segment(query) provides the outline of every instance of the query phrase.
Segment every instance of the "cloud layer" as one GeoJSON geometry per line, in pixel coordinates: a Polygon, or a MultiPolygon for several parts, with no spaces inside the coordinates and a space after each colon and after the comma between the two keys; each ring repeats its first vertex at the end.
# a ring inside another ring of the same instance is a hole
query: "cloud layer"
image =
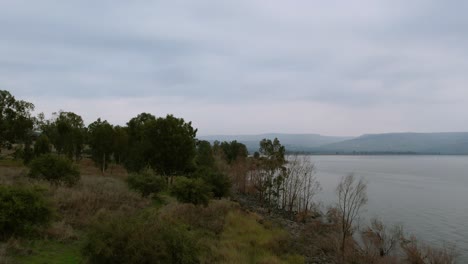
{"type": "Polygon", "coordinates": [[[100,117],[122,125],[130,118],[143,111],[161,115],[172,113],[194,122],[201,134],[281,132],[300,133],[320,133],[334,135],[357,135],[363,133],[405,131],[468,131],[468,116],[465,109],[468,104],[468,49],[468,20],[464,13],[468,5],[462,1],[346,1],[278,1],[256,0],[222,1],[209,0],[191,1],[29,1],[13,0],[0,2],[0,89],[7,89],[17,96],[34,102],[39,110],[48,113],[61,109],[81,113],[88,123],[100,117]]]}

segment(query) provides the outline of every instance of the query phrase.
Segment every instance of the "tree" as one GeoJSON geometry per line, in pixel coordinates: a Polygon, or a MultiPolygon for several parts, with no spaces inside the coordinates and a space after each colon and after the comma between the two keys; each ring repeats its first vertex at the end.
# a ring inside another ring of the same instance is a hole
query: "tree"
{"type": "Polygon", "coordinates": [[[151,156],[150,164],[155,170],[164,175],[186,174],[189,171],[194,169],[194,160],[196,153],[196,141],[195,139],[197,130],[192,127],[191,122],[186,123],[183,118],[177,118],[172,115],[168,115],[164,118],[158,118],[154,124],[149,127],[149,141],[151,146],[154,151],[152,158],[151,156]]]}
{"type": "Polygon", "coordinates": [[[59,111],[58,113],[53,113],[53,118],[50,120],[43,121],[40,127],[44,133],[48,136],[58,153],[66,155],[71,159],[75,158],[77,161],[80,157],[83,149],[86,131],[84,125],[82,117],[72,112],[59,111]]]}
{"type": "Polygon", "coordinates": [[[177,174],[186,174],[194,170],[195,166],[194,160],[196,153],[196,140],[195,138],[197,130],[192,127],[191,122],[186,122],[181,118],[177,118],[172,115],[168,115],[164,118],[156,118],[152,115],[147,113],[143,113],[127,122],[130,147],[128,157],[125,163],[127,169],[134,172],[139,172],[149,166],[159,174],[172,177],[177,174]]]}
{"type": "Polygon", "coordinates": [[[34,119],[31,117],[31,113],[34,109],[34,104],[24,101],[18,100],[6,90],[0,90],[0,148],[5,147],[9,148],[15,143],[28,141],[29,142],[34,123],[34,119]]]}
{"type": "Polygon", "coordinates": [[[261,155],[259,159],[256,160],[258,165],[259,170],[254,171],[255,185],[260,194],[260,199],[265,201],[270,205],[278,205],[281,187],[285,178],[286,168],[284,165],[286,164],[285,153],[285,147],[281,145],[280,141],[276,138],[274,140],[266,139],[261,140],[259,151],[261,155]]]}
{"type": "Polygon", "coordinates": [[[37,156],[41,156],[39,155],[50,153],[51,151],[49,138],[44,134],[41,134],[37,139],[34,145],[34,155],[37,156]]]}
{"type": "Polygon", "coordinates": [[[344,261],[345,251],[346,239],[353,235],[354,229],[354,223],[358,219],[360,210],[367,202],[367,192],[366,194],[367,185],[361,177],[356,183],[356,178],[353,174],[349,174],[341,180],[337,187],[336,191],[338,196],[338,212],[340,216],[341,232],[342,235],[341,240],[342,260],[344,261]]]}
{"type": "Polygon", "coordinates": [[[166,180],[160,176],[155,174],[153,170],[149,169],[137,174],[130,174],[126,180],[128,185],[130,189],[140,192],[143,197],[146,197],[152,194],[156,195],[162,191],[166,189],[167,185],[166,180]]]}
{"type": "Polygon", "coordinates": [[[391,228],[389,228],[380,220],[374,217],[371,221],[371,225],[364,230],[361,234],[362,240],[364,244],[365,248],[366,254],[375,258],[388,256],[392,251],[394,251],[402,239],[403,237],[403,229],[401,225],[395,225],[391,228]]]}
{"type": "Polygon", "coordinates": [[[126,131],[128,138],[128,149],[127,158],[124,163],[125,167],[132,172],[139,172],[144,169],[150,166],[151,157],[155,155],[155,149],[151,146],[150,137],[150,127],[154,126],[156,120],[155,116],[148,113],[142,113],[137,116],[133,118],[127,123],[127,127],[126,131]]]}
{"type": "Polygon", "coordinates": [[[72,186],[76,184],[80,179],[80,171],[68,158],[51,154],[46,154],[35,158],[30,162],[29,166],[30,170],[28,174],[29,177],[39,179],[43,179],[48,181],[55,185],[59,185],[63,183],[68,186],[72,186]]]}
{"type": "Polygon", "coordinates": [[[89,144],[91,148],[93,161],[98,164],[101,169],[102,173],[104,173],[106,169],[113,151],[114,147],[114,130],[112,126],[106,120],[102,121],[99,117],[95,122],[91,123],[88,127],[88,132],[89,144]]]}
{"type": "Polygon", "coordinates": [[[171,187],[171,193],[176,197],[178,201],[185,203],[191,203],[197,205],[202,204],[207,205],[212,195],[210,186],[201,178],[194,179],[190,179],[185,177],[178,177],[175,182],[171,187]]]}
{"type": "Polygon", "coordinates": [[[202,140],[197,142],[197,150],[195,162],[197,167],[202,168],[202,167],[209,168],[213,168],[215,164],[215,160],[213,154],[213,150],[211,146],[210,142],[202,140]]]}
{"type": "Polygon", "coordinates": [[[281,187],[281,204],[282,208],[291,214],[295,211],[306,214],[312,209],[314,196],[321,190],[320,184],[314,174],[314,169],[315,167],[308,156],[303,156],[295,155],[288,158],[288,162],[286,165],[286,170],[283,184],[281,187]]]}
{"type": "Polygon", "coordinates": [[[222,151],[227,162],[230,164],[235,161],[239,158],[245,158],[248,156],[248,152],[246,147],[245,145],[234,140],[235,141],[227,142],[223,142],[219,144],[219,147],[222,151]]]}
{"type": "Polygon", "coordinates": [[[47,225],[53,218],[53,212],[51,204],[45,198],[41,190],[37,188],[13,186],[6,186],[0,185],[0,241],[6,240],[12,236],[31,235],[40,227],[47,225]]]}
{"type": "Polygon", "coordinates": [[[114,128],[114,136],[113,147],[114,157],[117,164],[121,164],[125,159],[129,148],[129,138],[127,130],[128,130],[126,127],[116,126],[114,128]]]}

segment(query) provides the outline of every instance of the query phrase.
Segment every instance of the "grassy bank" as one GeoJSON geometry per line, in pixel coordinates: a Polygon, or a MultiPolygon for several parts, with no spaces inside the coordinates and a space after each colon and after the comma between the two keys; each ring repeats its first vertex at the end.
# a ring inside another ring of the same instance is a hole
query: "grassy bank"
{"type": "Polygon", "coordinates": [[[27,169],[20,163],[9,161],[0,161],[0,184],[8,186],[35,186],[44,190],[44,195],[52,204],[54,215],[51,223],[32,236],[22,237],[13,237],[1,243],[0,254],[0,263],[85,263],[89,260],[83,248],[90,245],[90,233],[96,230],[96,218],[103,214],[110,215],[110,219],[122,219],[121,223],[137,221],[133,223],[146,225],[154,220],[157,225],[181,226],[194,241],[199,263],[304,263],[304,258],[284,248],[284,244],[289,242],[289,235],[282,230],[267,224],[259,215],[243,211],[238,204],[225,200],[212,200],[207,207],[179,203],[167,194],[160,195],[157,199],[141,197],[138,193],[129,190],[124,180],[127,176],[125,170],[117,166],[108,175],[103,175],[86,160],[80,163],[82,174],[80,182],[74,187],[54,186],[44,181],[32,180],[26,177],[27,169]]]}

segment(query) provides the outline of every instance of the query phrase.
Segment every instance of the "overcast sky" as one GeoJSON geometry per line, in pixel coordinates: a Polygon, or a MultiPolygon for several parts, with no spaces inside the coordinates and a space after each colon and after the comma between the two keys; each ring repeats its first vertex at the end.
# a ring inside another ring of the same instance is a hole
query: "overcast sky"
{"type": "Polygon", "coordinates": [[[158,1],[141,0],[129,1],[107,0],[45,1],[0,0],[0,89],[8,90],[18,98],[33,102],[38,112],[51,113],[61,109],[78,113],[89,123],[100,117],[116,124],[124,124],[142,111],[164,117],[168,112],[193,122],[200,135],[219,134],[246,134],[270,132],[303,133],[317,133],[329,135],[359,135],[364,133],[407,132],[468,131],[468,1],[401,0],[335,1],[216,0],[158,1]]]}

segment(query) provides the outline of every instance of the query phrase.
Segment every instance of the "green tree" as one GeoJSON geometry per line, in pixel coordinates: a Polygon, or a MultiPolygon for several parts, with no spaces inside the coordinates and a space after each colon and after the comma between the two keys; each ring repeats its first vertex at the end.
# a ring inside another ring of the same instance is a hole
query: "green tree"
{"type": "Polygon", "coordinates": [[[67,112],[61,111],[57,113],[53,113],[53,119],[44,121],[40,126],[43,132],[48,136],[58,153],[66,155],[71,159],[75,158],[77,161],[81,156],[85,139],[86,132],[82,117],[72,112],[67,112]]]}
{"type": "Polygon", "coordinates": [[[259,149],[260,157],[256,160],[258,161],[260,170],[257,174],[257,189],[259,190],[261,199],[266,201],[270,206],[277,203],[286,172],[286,168],[284,165],[286,164],[285,151],[285,147],[281,145],[280,141],[276,138],[274,140],[266,139],[261,140],[259,149]]]}
{"type": "Polygon", "coordinates": [[[41,134],[37,139],[34,145],[34,155],[37,156],[41,156],[39,155],[50,153],[51,151],[49,138],[44,134],[41,134]]]}
{"type": "Polygon", "coordinates": [[[137,174],[135,173],[130,174],[126,180],[129,188],[138,192],[144,197],[148,197],[151,193],[156,195],[166,189],[167,185],[166,179],[162,177],[155,174],[153,170],[149,169],[137,174]]]}
{"type": "Polygon", "coordinates": [[[154,124],[149,127],[149,141],[151,146],[154,151],[150,161],[151,167],[164,175],[168,175],[172,176],[176,174],[185,174],[194,168],[194,160],[196,153],[196,141],[195,139],[197,130],[192,127],[191,122],[186,122],[181,118],[177,118],[172,115],[168,115],[164,118],[158,118],[154,124]]]}
{"type": "Polygon", "coordinates": [[[196,173],[194,174],[195,178],[199,178],[203,180],[207,184],[210,186],[212,193],[215,198],[221,198],[227,196],[229,193],[232,185],[230,178],[226,174],[222,173],[217,170],[213,168],[205,167],[198,169],[196,173]]]}
{"type": "Polygon", "coordinates": [[[245,145],[234,140],[235,141],[227,142],[222,142],[219,144],[219,148],[220,148],[227,162],[230,164],[240,158],[246,158],[248,155],[248,151],[246,146],[245,145]]]}
{"type": "Polygon", "coordinates": [[[53,216],[51,207],[48,201],[44,197],[39,189],[27,187],[7,186],[0,186],[0,240],[5,240],[11,236],[26,235],[32,235],[37,228],[48,224],[53,216]]]}
{"type": "Polygon", "coordinates": [[[211,146],[210,142],[202,140],[197,142],[197,150],[195,162],[197,167],[202,168],[213,168],[215,165],[215,160],[213,154],[213,150],[211,146]]]}
{"type": "Polygon", "coordinates": [[[33,159],[28,166],[29,166],[30,170],[28,176],[32,178],[41,179],[47,180],[53,184],[58,185],[63,183],[68,186],[72,186],[76,184],[80,179],[80,173],[78,169],[72,162],[72,161],[65,157],[52,154],[45,154],[40,156],[33,159]]]}
{"type": "Polygon", "coordinates": [[[155,116],[148,113],[141,113],[136,117],[132,118],[127,124],[127,128],[126,130],[128,138],[128,150],[124,164],[127,169],[132,172],[139,172],[144,169],[150,166],[151,157],[155,155],[155,150],[152,146],[150,140],[150,128],[155,125],[156,120],[155,116]]]}
{"type": "Polygon", "coordinates": [[[30,138],[33,127],[34,120],[31,116],[31,113],[34,109],[34,104],[24,101],[18,100],[6,90],[0,90],[0,148],[5,147],[11,148],[12,144],[30,142],[30,138]]]}
{"type": "Polygon", "coordinates": [[[126,158],[127,152],[128,154],[129,144],[129,138],[128,131],[127,133],[128,128],[119,126],[115,126],[114,129],[114,136],[113,147],[114,157],[117,164],[121,164],[126,158]]]}
{"type": "Polygon", "coordinates": [[[114,149],[114,128],[106,120],[102,121],[99,117],[95,122],[91,123],[88,127],[88,139],[92,154],[92,158],[95,163],[101,168],[102,173],[104,173],[108,166],[109,161],[114,149]]]}
{"type": "Polygon", "coordinates": [[[178,201],[185,203],[191,203],[197,205],[202,204],[207,205],[212,195],[210,186],[201,178],[194,179],[190,179],[185,177],[178,177],[174,183],[171,187],[171,193],[176,197],[178,201]]]}

